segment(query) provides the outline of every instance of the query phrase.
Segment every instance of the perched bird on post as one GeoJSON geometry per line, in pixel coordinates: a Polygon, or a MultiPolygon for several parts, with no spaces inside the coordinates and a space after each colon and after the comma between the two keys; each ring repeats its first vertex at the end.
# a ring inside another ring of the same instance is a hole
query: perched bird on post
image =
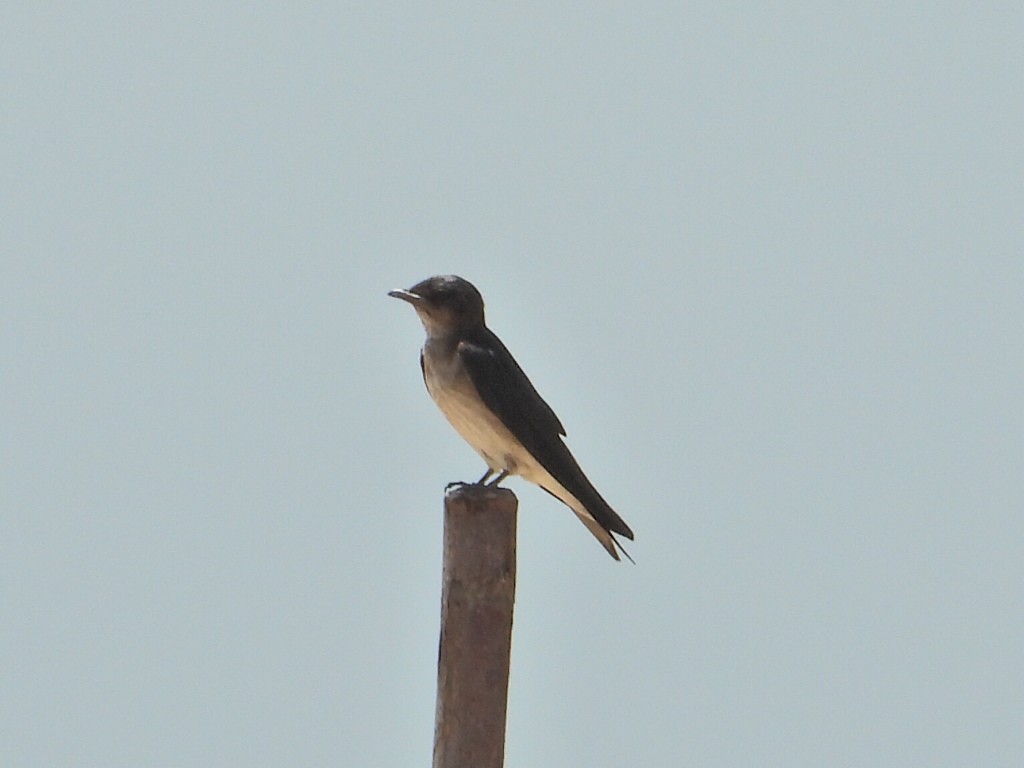
{"type": "Polygon", "coordinates": [[[633,540],[633,532],[594,488],[563,441],[566,432],[558,418],[536,390],[500,339],[485,326],[483,298],[472,284],[457,276],[434,276],[407,289],[390,291],[388,295],[408,302],[414,307],[428,335],[419,358],[427,390],[456,431],[479,453],[489,468],[477,484],[482,485],[497,472],[497,476],[488,485],[497,485],[508,475],[518,475],[538,486],[566,504],[617,561],[621,552],[629,557],[613,534],[633,540]]]}

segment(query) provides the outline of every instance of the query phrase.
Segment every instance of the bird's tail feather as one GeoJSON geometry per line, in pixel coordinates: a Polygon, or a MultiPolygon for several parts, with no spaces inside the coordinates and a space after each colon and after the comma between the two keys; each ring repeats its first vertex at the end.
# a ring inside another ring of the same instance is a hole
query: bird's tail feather
{"type": "MultiPolygon", "coordinates": [[[[620,560],[619,553],[625,556],[630,562],[636,564],[633,559],[617,539],[613,535],[616,531],[610,530],[597,520],[587,507],[574,496],[566,492],[560,493],[545,487],[541,486],[547,492],[568,506],[576,514],[579,519],[615,560],[620,560]]],[[[632,531],[622,523],[628,532],[628,538],[633,539],[632,531]]]]}

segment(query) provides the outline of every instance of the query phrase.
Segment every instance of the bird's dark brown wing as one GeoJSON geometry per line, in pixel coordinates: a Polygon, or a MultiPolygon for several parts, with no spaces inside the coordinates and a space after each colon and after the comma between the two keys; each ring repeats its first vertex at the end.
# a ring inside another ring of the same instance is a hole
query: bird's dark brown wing
{"type": "Polygon", "coordinates": [[[582,503],[598,523],[606,529],[632,539],[633,535],[629,527],[604,500],[586,477],[562,439],[566,432],[557,416],[536,390],[507,349],[494,333],[485,328],[459,343],[458,353],[470,378],[484,402],[528,451],[559,483],[582,503]]]}
{"type": "Polygon", "coordinates": [[[563,426],[553,410],[542,398],[499,338],[488,329],[484,329],[486,337],[478,340],[466,339],[459,344],[458,352],[472,380],[484,401],[522,442],[522,438],[512,424],[529,429],[539,435],[562,436],[566,434],[563,426]]]}

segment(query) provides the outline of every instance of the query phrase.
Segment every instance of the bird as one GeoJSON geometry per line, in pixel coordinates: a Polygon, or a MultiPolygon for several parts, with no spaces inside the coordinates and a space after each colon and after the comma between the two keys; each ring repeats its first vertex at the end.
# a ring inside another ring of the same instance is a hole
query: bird
{"type": "Polygon", "coordinates": [[[427,334],[420,356],[421,371],[428,393],[459,435],[482,457],[488,469],[475,486],[497,487],[508,476],[519,476],[544,490],[569,507],[616,561],[621,553],[633,561],[615,536],[633,540],[633,531],[602,497],[584,473],[564,441],[565,428],[550,406],[545,402],[502,341],[486,326],[483,297],[473,284],[457,275],[441,275],[424,279],[406,290],[391,290],[388,295],[412,304],[427,334]]]}

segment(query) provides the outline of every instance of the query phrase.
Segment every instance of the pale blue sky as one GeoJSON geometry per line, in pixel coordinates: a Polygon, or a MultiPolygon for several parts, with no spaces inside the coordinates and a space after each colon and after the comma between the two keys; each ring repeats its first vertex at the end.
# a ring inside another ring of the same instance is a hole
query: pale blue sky
{"type": "Polygon", "coordinates": [[[507,766],[1022,766],[1024,762],[1024,405],[1024,14],[1019,3],[678,4],[41,4],[9,6],[0,21],[0,374],[0,762],[5,766],[410,766],[430,761],[438,623],[442,487],[450,480],[477,478],[483,467],[429,402],[416,363],[423,332],[410,309],[385,294],[436,272],[460,273],[483,291],[490,321],[567,426],[570,445],[597,486],[636,531],[635,566],[614,564],[566,508],[520,481],[519,585],[511,677],[507,766]]]}

